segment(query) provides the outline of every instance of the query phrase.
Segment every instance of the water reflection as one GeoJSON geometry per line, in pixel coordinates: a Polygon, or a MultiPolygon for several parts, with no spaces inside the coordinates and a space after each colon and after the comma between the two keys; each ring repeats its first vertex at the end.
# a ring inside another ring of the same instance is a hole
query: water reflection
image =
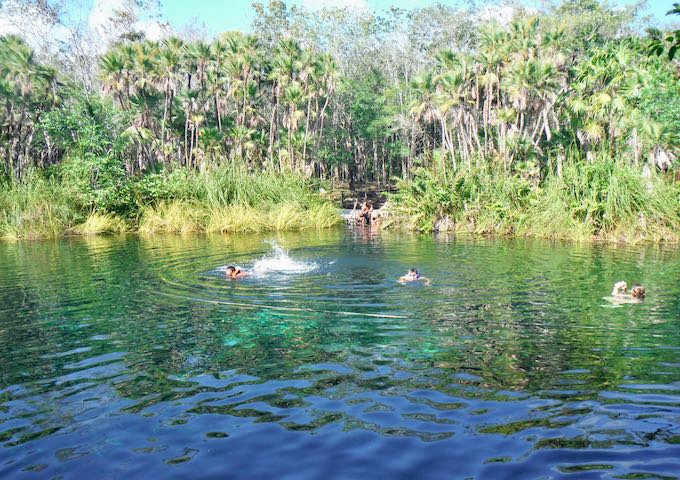
{"type": "Polygon", "coordinates": [[[184,477],[202,471],[207,477],[237,471],[241,477],[396,477],[557,478],[673,478],[680,469],[680,304],[680,254],[676,250],[650,247],[573,246],[530,241],[439,238],[402,235],[366,235],[361,230],[256,236],[195,236],[103,237],[0,245],[0,466],[8,476],[37,471],[43,477],[88,475],[184,477]],[[294,275],[263,275],[234,283],[210,272],[226,262],[252,266],[272,249],[267,239],[282,245],[296,261],[319,267],[294,275]],[[650,294],[642,304],[605,309],[602,299],[620,277],[644,282],[650,294]],[[413,265],[434,280],[431,287],[402,286],[395,279],[413,265]]]}

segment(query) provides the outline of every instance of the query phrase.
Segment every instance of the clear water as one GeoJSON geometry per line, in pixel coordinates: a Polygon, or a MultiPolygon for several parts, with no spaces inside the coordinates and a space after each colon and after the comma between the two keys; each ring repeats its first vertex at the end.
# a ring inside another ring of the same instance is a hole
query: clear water
{"type": "Polygon", "coordinates": [[[6,478],[292,478],[680,478],[680,250],[649,247],[573,246],[534,241],[450,239],[335,230],[275,236],[170,236],[76,239],[52,242],[0,243],[0,476],[6,478]],[[617,306],[604,299],[615,280],[645,282],[649,294],[644,303],[617,306]],[[433,280],[432,286],[400,285],[394,280],[414,265],[433,280]],[[229,263],[255,270],[252,276],[235,282],[225,279],[220,268],[229,263]]]}

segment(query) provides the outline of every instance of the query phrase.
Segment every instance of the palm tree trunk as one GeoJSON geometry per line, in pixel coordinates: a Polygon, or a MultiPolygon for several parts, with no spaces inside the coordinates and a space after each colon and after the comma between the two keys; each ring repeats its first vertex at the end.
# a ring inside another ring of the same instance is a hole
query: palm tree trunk
{"type": "Polygon", "coordinates": [[[305,129],[303,140],[303,156],[302,161],[306,166],[306,161],[307,141],[308,137],[309,125],[311,109],[311,98],[312,97],[308,98],[306,114],[305,129]]]}
{"type": "Polygon", "coordinates": [[[221,115],[219,104],[219,92],[217,92],[214,97],[214,104],[216,119],[219,131],[222,132],[222,128],[221,115]]]}
{"type": "Polygon", "coordinates": [[[324,117],[326,109],[329,103],[330,94],[332,93],[332,90],[329,90],[329,91],[324,102],[324,104],[319,114],[319,118],[318,121],[320,125],[320,129],[319,134],[317,140],[317,148],[320,143],[323,134],[324,122],[324,117]]]}
{"type": "MultiPolygon", "coordinates": [[[[276,118],[279,102],[278,95],[275,95],[275,104],[273,110],[272,108],[272,113],[270,122],[269,143],[269,148],[268,150],[270,163],[273,165],[273,153],[274,135],[276,118]]],[[[279,165],[279,169],[281,169],[281,165],[279,165]]]]}
{"type": "Polygon", "coordinates": [[[187,111],[186,116],[184,134],[184,160],[185,166],[189,167],[189,163],[188,161],[189,157],[188,150],[188,141],[189,119],[189,114],[187,111]]]}

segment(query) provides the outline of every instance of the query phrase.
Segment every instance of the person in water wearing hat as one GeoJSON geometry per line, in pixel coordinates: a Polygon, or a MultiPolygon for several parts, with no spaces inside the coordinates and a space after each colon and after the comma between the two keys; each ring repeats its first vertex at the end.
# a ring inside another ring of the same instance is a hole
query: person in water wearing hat
{"type": "Polygon", "coordinates": [[[409,282],[413,282],[422,281],[426,285],[430,285],[432,281],[428,278],[420,275],[416,268],[411,268],[406,275],[400,277],[398,281],[403,284],[409,282]]]}
{"type": "Polygon", "coordinates": [[[645,287],[640,284],[634,284],[629,294],[627,290],[627,283],[624,281],[620,281],[615,284],[612,293],[612,297],[623,299],[632,299],[636,301],[640,301],[645,298],[645,287]]]}
{"type": "Polygon", "coordinates": [[[230,278],[235,279],[244,277],[248,275],[249,274],[241,269],[241,268],[231,265],[226,268],[225,272],[227,277],[230,278]]]}

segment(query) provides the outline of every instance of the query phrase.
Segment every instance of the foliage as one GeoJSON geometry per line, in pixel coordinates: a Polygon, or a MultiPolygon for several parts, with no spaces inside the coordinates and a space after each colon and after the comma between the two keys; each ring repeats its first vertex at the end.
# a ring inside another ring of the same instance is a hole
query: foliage
{"type": "Polygon", "coordinates": [[[297,175],[269,173],[253,175],[243,167],[227,166],[203,172],[197,172],[180,167],[138,177],[126,177],[121,166],[109,158],[86,157],[68,160],[50,176],[39,172],[27,173],[20,182],[6,182],[0,188],[0,236],[10,238],[48,238],[71,234],[86,235],[123,232],[136,229],[142,232],[225,232],[279,230],[330,227],[341,220],[334,206],[319,193],[320,184],[297,175]]]}
{"type": "Polygon", "coordinates": [[[525,212],[535,200],[536,193],[531,187],[530,183],[519,175],[509,176],[505,172],[488,168],[478,168],[471,171],[463,170],[446,179],[434,176],[429,170],[420,169],[413,180],[401,181],[398,186],[399,190],[391,199],[398,224],[405,224],[422,231],[443,230],[464,230],[476,233],[513,233],[518,223],[522,223],[525,212]]]}
{"type": "Polygon", "coordinates": [[[21,182],[6,182],[0,189],[0,237],[16,239],[23,238],[42,238],[57,237],[63,235],[80,220],[81,216],[77,209],[64,190],[61,183],[44,177],[37,173],[31,172],[26,174],[21,182]]]}
{"type": "MultiPolygon", "coordinates": [[[[2,172],[6,175],[17,177],[31,165],[35,153],[33,149],[36,138],[36,127],[42,115],[58,105],[61,101],[57,71],[52,67],[41,65],[36,59],[33,51],[20,37],[13,35],[0,36],[0,102],[4,108],[0,123],[0,154],[4,159],[2,172]]],[[[39,164],[43,165],[52,160],[53,153],[48,147],[45,155],[41,156],[39,164]]]]}
{"type": "Polygon", "coordinates": [[[318,192],[320,179],[358,182],[399,180],[400,192],[393,199],[397,218],[422,231],[454,227],[480,233],[532,233],[561,237],[570,228],[577,237],[615,235],[627,228],[634,237],[674,238],[675,158],[680,152],[680,83],[671,45],[660,31],[641,36],[639,6],[619,8],[601,0],[568,0],[547,3],[538,11],[436,5],[412,10],[393,8],[379,14],[336,7],[314,12],[277,0],[252,4],[257,14],[251,34],[228,32],[209,40],[191,40],[171,36],[153,42],[129,27],[97,60],[98,85],[81,84],[43,61],[21,37],[0,36],[0,154],[3,159],[2,216],[6,232],[56,232],[117,231],[121,218],[129,229],[186,231],[291,228],[332,223],[338,219],[318,192]],[[649,55],[650,48],[668,49],[670,57],[649,55]],[[31,189],[32,180],[47,189],[43,192],[31,189]],[[8,200],[13,193],[21,197],[15,204],[8,200]]]}
{"type": "Polygon", "coordinates": [[[284,203],[269,209],[256,208],[245,204],[235,204],[224,206],[207,207],[202,203],[175,201],[147,207],[142,212],[139,231],[143,233],[169,232],[174,233],[187,233],[200,232],[221,233],[275,231],[312,228],[326,228],[334,225],[341,221],[334,207],[327,203],[314,204],[304,208],[297,204],[284,203]]]}
{"type": "Polygon", "coordinates": [[[67,152],[69,156],[76,155],[115,156],[119,158],[123,152],[123,143],[121,136],[130,120],[130,114],[115,108],[111,99],[97,94],[88,94],[82,88],[71,87],[63,91],[65,99],[61,106],[45,114],[40,121],[39,126],[48,137],[55,148],[62,152],[67,152]]]}
{"type": "MultiPolygon", "coordinates": [[[[650,50],[653,54],[660,55],[664,54],[667,50],[668,59],[672,61],[675,57],[680,46],[680,29],[665,33],[657,29],[649,29],[648,32],[650,36],[650,50]]],[[[674,3],[672,9],[668,11],[666,15],[680,15],[680,3],[674,3]]]]}
{"type": "Polygon", "coordinates": [[[68,189],[68,193],[75,201],[79,209],[84,211],[95,210],[101,212],[113,213],[129,217],[133,216],[135,205],[132,188],[122,164],[113,157],[109,156],[98,157],[87,154],[82,156],[69,158],[59,169],[64,187],[68,189]]]}
{"type": "Polygon", "coordinates": [[[434,177],[431,172],[420,170],[413,180],[400,182],[400,191],[392,197],[392,225],[424,231],[451,230],[490,234],[512,234],[576,240],[599,238],[608,240],[634,242],[643,239],[680,241],[680,188],[658,177],[646,181],[635,167],[623,166],[603,156],[590,164],[573,158],[566,162],[563,177],[552,176],[542,187],[534,186],[519,175],[509,176],[503,172],[483,170],[462,171],[448,180],[434,177]]]}
{"type": "Polygon", "coordinates": [[[108,233],[124,233],[128,228],[124,220],[110,214],[101,214],[96,212],[89,215],[84,222],[77,225],[70,230],[70,232],[79,235],[96,235],[108,233]]]}

